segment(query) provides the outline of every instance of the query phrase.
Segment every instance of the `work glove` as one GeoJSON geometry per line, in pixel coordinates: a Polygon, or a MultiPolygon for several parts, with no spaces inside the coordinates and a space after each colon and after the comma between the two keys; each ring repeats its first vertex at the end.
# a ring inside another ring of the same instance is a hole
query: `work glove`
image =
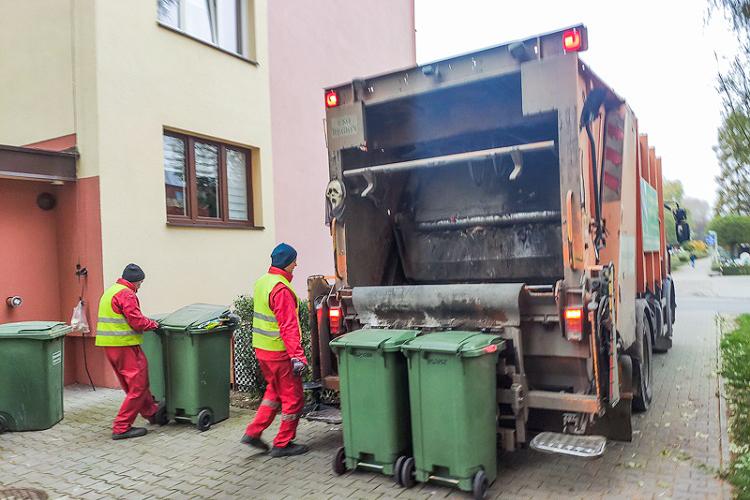
{"type": "Polygon", "coordinates": [[[240,323],[240,317],[236,314],[231,313],[227,315],[227,325],[230,326],[234,326],[240,323]]]}
{"type": "Polygon", "coordinates": [[[295,376],[303,377],[308,371],[308,365],[303,362],[297,358],[291,358],[292,366],[292,371],[295,376]]]}

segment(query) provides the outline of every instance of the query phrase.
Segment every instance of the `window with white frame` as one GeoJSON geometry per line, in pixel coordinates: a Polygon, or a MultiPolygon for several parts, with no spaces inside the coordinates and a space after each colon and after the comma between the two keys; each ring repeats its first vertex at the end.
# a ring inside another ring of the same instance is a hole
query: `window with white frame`
{"type": "Polygon", "coordinates": [[[240,147],[169,131],[164,131],[164,166],[167,220],[170,224],[183,225],[253,227],[252,207],[251,156],[250,150],[240,147]]]}
{"type": "Polygon", "coordinates": [[[245,41],[247,30],[245,21],[247,17],[248,0],[157,0],[159,22],[164,25],[183,32],[188,35],[230,52],[249,57],[248,45],[245,41]]]}

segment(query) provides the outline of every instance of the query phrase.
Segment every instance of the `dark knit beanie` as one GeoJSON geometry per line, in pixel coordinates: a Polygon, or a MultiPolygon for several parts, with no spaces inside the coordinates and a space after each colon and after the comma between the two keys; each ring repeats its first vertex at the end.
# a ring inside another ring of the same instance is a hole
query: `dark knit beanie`
{"type": "Polygon", "coordinates": [[[272,260],[271,265],[275,267],[283,269],[290,265],[297,257],[297,253],[295,249],[289,245],[282,243],[275,247],[271,254],[271,258],[272,260]]]}
{"type": "Polygon", "coordinates": [[[126,266],[122,274],[122,278],[132,283],[138,282],[144,280],[145,274],[141,268],[137,265],[132,263],[126,266]]]}

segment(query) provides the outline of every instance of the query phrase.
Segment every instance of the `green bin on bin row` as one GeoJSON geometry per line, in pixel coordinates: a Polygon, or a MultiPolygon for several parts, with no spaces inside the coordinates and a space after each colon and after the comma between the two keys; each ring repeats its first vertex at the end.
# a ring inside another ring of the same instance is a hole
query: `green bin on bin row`
{"type": "MultiPolygon", "coordinates": [[[[156,331],[147,331],[143,333],[142,348],[148,361],[148,368],[150,391],[155,401],[159,402],[163,400],[166,394],[163,346],[163,334],[156,331]]],[[[167,313],[148,316],[155,321],[161,321],[169,315],[167,313]]]]}
{"type": "Polygon", "coordinates": [[[397,459],[411,453],[411,438],[409,422],[409,404],[406,360],[400,350],[403,343],[417,336],[419,331],[402,330],[363,329],[340,336],[329,343],[339,358],[340,395],[344,448],[339,450],[334,461],[334,471],[340,474],[346,470],[359,467],[376,469],[387,475],[393,475],[397,459]]]}
{"type": "Polygon", "coordinates": [[[202,431],[207,430],[213,423],[223,421],[229,417],[230,384],[230,360],[232,332],[238,327],[227,322],[229,310],[226,306],[203,304],[194,304],[182,308],[160,320],[164,374],[164,391],[167,407],[167,415],[170,420],[189,421],[202,431]]]}
{"type": "Polygon", "coordinates": [[[460,490],[473,491],[475,498],[483,498],[487,488],[496,479],[496,368],[499,349],[503,348],[503,341],[499,336],[475,332],[452,331],[429,334],[417,337],[401,346],[408,359],[410,406],[414,459],[404,463],[400,470],[402,484],[409,486],[414,485],[414,478],[420,482],[434,480],[456,485],[460,490]]]}
{"type": "Polygon", "coordinates": [[[18,431],[41,430],[50,428],[63,418],[64,341],[64,336],[71,332],[71,327],[57,321],[30,321],[0,325],[0,407],[0,433],[7,431],[18,431]]]}

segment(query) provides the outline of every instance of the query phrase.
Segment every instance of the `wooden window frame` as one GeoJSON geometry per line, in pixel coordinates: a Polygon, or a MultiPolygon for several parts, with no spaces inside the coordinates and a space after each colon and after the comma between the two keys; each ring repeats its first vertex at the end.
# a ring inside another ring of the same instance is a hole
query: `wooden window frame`
{"type": "MultiPolygon", "coordinates": [[[[174,215],[167,213],[167,225],[198,227],[240,228],[257,228],[254,224],[252,178],[252,151],[247,148],[214,140],[171,131],[165,129],[162,135],[182,140],[185,145],[185,196],[187,215],[174,215]],[[198,216],[198,208],[195,157],[195,142],[216,146],[218,150],[218,167],[219,171],[218,184],[219,203],[218,218],[198,216]],[[245,160],[248,220],[229,220],[227,166],[227,149],[239,151],[245,155],[245,160]]],[[[162,171],[165,166],[162,162],[162,171]]]]}

